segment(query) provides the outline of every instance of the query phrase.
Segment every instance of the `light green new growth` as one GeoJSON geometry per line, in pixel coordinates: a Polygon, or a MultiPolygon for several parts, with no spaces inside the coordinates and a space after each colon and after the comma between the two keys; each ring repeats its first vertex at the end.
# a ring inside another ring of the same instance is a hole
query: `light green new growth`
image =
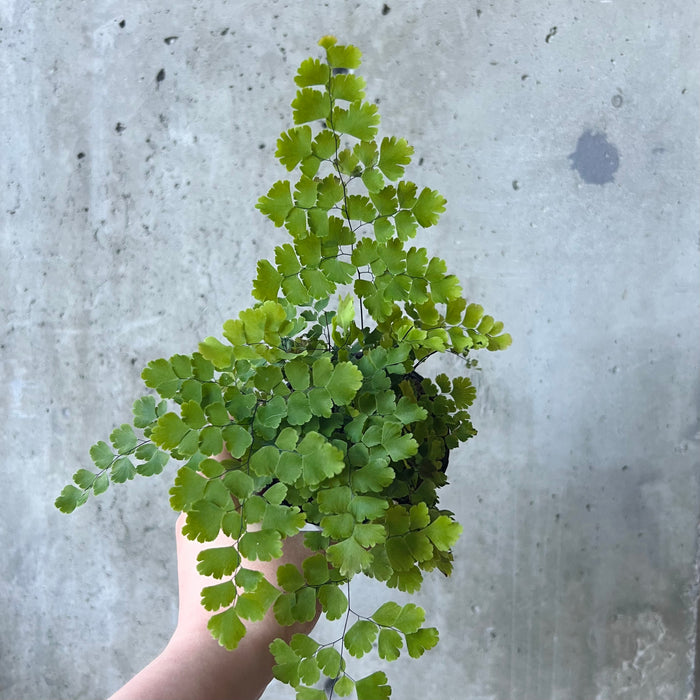
{"type": "Polygon", "coordinates": [[[272,643],[276,678],[295,687],[298,700],[327,699],[325,691],[313,687],[324,677],[334,681],[332,695],[368,700],[388,699],[392,691],[382,670],[357,679],[347,672],[348,657],[361,657],[376,648],[380,660],[393,661],[403,652],[417,658],[437,644],[438,630],[425,626],[422,608],[387,602],[366,618],[350,608],[346,585],[361,572],[402,591],[417,592],[427,571],[452,572],[452,550],[462,529],[450,512],[438,508],[437,488],[445,485],[449,451],[476,434],[467,411],[477,395],[468,377],[426,379],[415,369],[434,353],[449,352],[471,366],[470,352],[480,349],[501,350],[511,344],[510,335],[480,306],[466,301],[457,277],[447,272],[446,262],[409,243],[419,229],[435,226],[447,202],[438,192],[404,179],[414,149],[402,138],[377,136],[379,117],[376,106],[365,101],[365,81],[352,71],[360,66],[360,50],[324,37],[325,61],[309,58],[300,65],[295,81],[299,89],[292,103],[294,126],[280,136],[275,155],[295,179],[277,181],[256,205],[276,226],[285,226],[292,240],[276,248],[273,260],[259,260],[252,293],[257,303],[224,324],[223,340],[207,337],[195,353],[151,361],[142,373],[146,385],[161,397],[145,396],[135,401],[133,425],[123,424],[90,450],[97,471],[78,470],[55,504],[67,513],[115,483],[160,473],[170,458],[182,463],[169,494],[173,509],[186,512],[185,536],[210,543],[221,531],[235,540],[234,546],[207,549],[199,555],[198,571],[221,581],[202,590],[202,605],[213,612],[210,631],[227,649],[234,649],[245,634],[246,623],[261,620],[270,607],[282,626],[314,619],[318,603],[329,620],[346,620],[343,637],[324,645],[302,634],[272,643]],[[243,562],[280,558],[284,539],[297,534],[306,522],[318,525],[321,531],[306,533],[306,543],[315,553],[298,569],[290,563],[279,568],[277,588],[243,562]],[[225,448],[227,459],[215,459],[225,448]]]}

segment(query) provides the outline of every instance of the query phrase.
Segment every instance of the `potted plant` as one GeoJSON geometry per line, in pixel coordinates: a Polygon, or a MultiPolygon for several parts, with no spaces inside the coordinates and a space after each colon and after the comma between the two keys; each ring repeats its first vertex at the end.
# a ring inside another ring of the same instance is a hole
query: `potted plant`
{"type": "Polygon", "coordinates": [[[134,402],[132,424],[122,424],[89,451],[97,470],[78,469],[55,503],[67,513],[115,483],[160,473],[171,458],[181,463],[169,494],[173,509],[186,513],[185,536],[208,543],[224,531],[236,544],[203,550],[197,569],[222,581],[201,591],[203,605],[214,612],[208,627],[221,644],[233,650],[245,634],[245,620],[258,620],[271,606],[281,626],[313,619],[318,605],[329,619],[346,619],[343,638],[324,646],[305,634],[272,643],[276,677],[296,688],[298,698],[326,698],[325,692],[312,687],[323,674],[334,681],[333,694],[367,700],[389,697],[391,689],[382,670],[353,681],[346,669],[347,655],[361,657],[376,644],[380,659],[395,660],[404,648],[414,658],[438,643],[437,629],[425,627],[422,608],[388,601],[366,618],[350,610],[344,587],[360,572],[410,594],[419,590],[425,571],[452,572],[452,549],[462,529],[451,512],[439,508],[438,490],[446,484],[449,451],[476,434],[468,412],[477,392],[467,376],[426,378],[419,373],[420,364],[437,353],[452,353],[470,367],[474,350],[504,350],[512,339],[479,305],[465,301],[457,276],[448,273],[445,261],[409,243],[419,229],[435,225],[447,202],[438,192],[403,178],[414,149],[402,138],[377,136],[379,117],[376,105],[365,101],[364,80],[354,72],[360,65],[360,50],[324,36],[325,61],[310,57],[301,64],[295,78],[298,90],[292,104],[294,126],[280,135],[275,155],[295,179],[277,181],[256,207],[278,227],[285,226],[292,240],[275,248],[274,260],[260,259],[253,285],[255,304],[224,324],[222,340],[208,336],[192,354],[151,361],[141,375],[151,392],[134,402]],[[309,523],[319,527],[304,537],[313,553],[299,569],[291,563],[278,568],[276,587],[245,565],[245,560],[271,561],[282,556],[282,541],[309,523]]]}

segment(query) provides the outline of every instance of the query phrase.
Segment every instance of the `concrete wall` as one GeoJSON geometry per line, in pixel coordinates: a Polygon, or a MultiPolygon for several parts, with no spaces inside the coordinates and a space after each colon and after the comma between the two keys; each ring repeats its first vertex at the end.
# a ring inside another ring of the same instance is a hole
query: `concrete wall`
{"type": "MultiPolygon", "coordinates": [[[[173,473],[115,488],[67,518],[53,509],[53,499],[96,441],[129,417],[131,403],[141,392],[139,371],[150,359],[190,350],[248,303],[255,261],[286,239],[252,207],[283,170],[273,159],[276,136],[290,124],[293,71],[326,32],[363,49],[369,97],[379,100],[385,134],[405,135],[417,151],[410,178],[440,190],[449,201],[447,214],[420,242],[447,259],[472,297],[505,321],[516,342],[508,352],[483,357],[474,420],[481,434],[452,460],[452,487],[445,499],[465,525],[452,580],[430,578],[417,598],[442,632],[442,645],[419,661],[388,666],[395,698],[452,697],[503,700],[673,700],[692,697],[697,588],[698,444],[698,130],[698,5],[680,0],[472,0],[313,2],[3,0],[0,6],[0,314],[0,392],[2,487],[0,518],[0,699],[100,697],[112,691],[161,650],[175,623],[173,516],[164,497],[173,473]]],[[[381,592],[360,581],[355,598],[379,599],[381,592]]],[[[264,698],[290,697],[273,686],[264,698]]]]}

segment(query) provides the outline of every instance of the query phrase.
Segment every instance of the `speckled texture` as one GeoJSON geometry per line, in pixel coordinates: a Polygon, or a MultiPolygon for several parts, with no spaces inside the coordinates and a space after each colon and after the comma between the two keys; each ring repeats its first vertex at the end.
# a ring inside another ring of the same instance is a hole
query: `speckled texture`
{"type": "MultiPolygon", "coordinates": [[[[165,495],[172,473],[115,488],[68,518],[53,510],[52,500],[94,443],[127,417],[140,388],[139,370],[150,359],[189,350],[247,304],[255,264],[285,238],[254,210],[254,203],[283,172],[273,157],[277,134],[290,123],[293,71],[325,32],[361,46],[369,97],[378,100],[386,134],[405,136],[417,149],[411,179],[440,190],[449,200],[446,216],[420,242],[447,259],[471,296],[504,321],[516,340],[509,352],[483,357],[475,422],[481,434],[452,460],[452,488],[445,498],[465,526],[453,579],[430,578],[418,598],[442,632],[442,644],[420,661],[389,665],[395,698],[459,697],[471,700],[684,700],[692,695],[697,576],[698,454],[698,68],[698,9],[694,3],[617,0],[579,2],[412,0],[389,2],[63,1],[5,0],[0,6],[0,260],[0,369],[4,495],[0,512],[0,700],[99,697],[110,693],[161,649],[175,624],[173,522],[165,495]],[[587,132],[613,145],[620,162],[604,183],[588,182],[569,157],[587,132]]],[[[368,609],[383,595],[373,584],[357,582],[353,602],[368,609]]],[[[274,684],[265,699],[292,697],[274,684]]]]}

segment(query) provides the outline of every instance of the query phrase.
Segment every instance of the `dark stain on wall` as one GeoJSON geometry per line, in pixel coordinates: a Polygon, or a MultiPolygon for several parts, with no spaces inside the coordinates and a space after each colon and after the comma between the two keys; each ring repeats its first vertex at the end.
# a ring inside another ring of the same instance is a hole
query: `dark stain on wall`
{"type": "Polygon", "coordinates": [[[608,142],[605,135],[587,130],[579,137],[575,151],[567,157],[572,161],[572,166],[587,184],[597,184],[602,185],[612,182],[614,173],[618,170],[620,160],[617,148],[608,142]]]}

